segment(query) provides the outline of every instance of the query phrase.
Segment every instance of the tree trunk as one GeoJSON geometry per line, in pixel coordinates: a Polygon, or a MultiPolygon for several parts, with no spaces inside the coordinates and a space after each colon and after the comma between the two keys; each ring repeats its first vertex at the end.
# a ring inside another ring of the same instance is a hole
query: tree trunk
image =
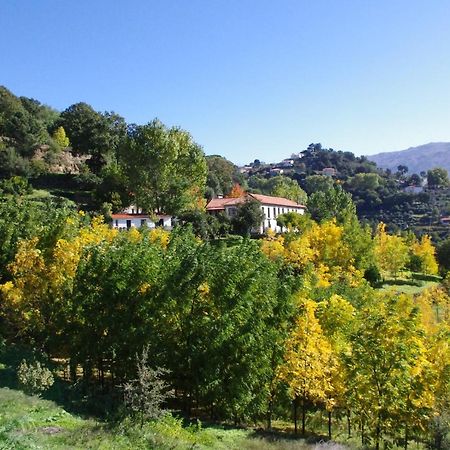
{"type": "Polygon", "coordinates": [[[361,445],[364,446],[365,442],[365,426],[363,417],[361,417],[361,445]]]}
{"type": "Polygon", "coordinates": [[[379,450],[380,448],[380,439],[381,431],[379,422],[378,422],[376,427],[375,442],[375,450],[379,450]]]}
{"type": "Polygon", "coordinates": [[[328,436],[331,441],[332,435],[332,412],[330,411],[328,411],[328,436]]]}
{"type": "Polygon", "coordinates": [[[351,438],[351,416],[350,418],[351,413],[349,409],[347,409],[347,426],[348,438],[351,438]]]}
{"type": "Polygon", "coordinates": [[[306,403],[304,395],[302,398],[302,433],[303,437],[305,435],[306,425],[306,403]]]}
{"type": "Polygon", "coordinates": [[[407,450],[408,446],[408,427],[409,426],[405,425],[405,429],[404,444],[404,449],[407,450]]]}
{"type": "Polygon", "coordinates": [[[298,397],[296,396],[293,401],[294,413],[294,432],[297,436],[298,430],[298,417],[297,413],[298,409],[298,397]]]}
{"type": "Polygon", "coordinates": [[[271,394],[269,401],[267,419],[267,429],[270,431],[272,428],[272,423],[273,405],[273,401],[272,396],[271,394]]]}

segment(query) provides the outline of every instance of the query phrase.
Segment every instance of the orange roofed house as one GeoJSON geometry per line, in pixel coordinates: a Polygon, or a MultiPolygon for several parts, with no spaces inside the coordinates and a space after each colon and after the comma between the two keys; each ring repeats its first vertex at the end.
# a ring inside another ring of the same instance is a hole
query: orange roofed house
{"type": "Polygon", "coordinates": [[[229,218],[233,218],[237,211],[237,206],[249,200],[255,200],[260,203],[261,210],[265,216],[259,228],[255,232],[263,233],[270,229],[276,232],[282,232],[281,228],[277,224],[277,217],[281,214],[289,212],[294,212],[300,214],[304,214],[306,207],[295,202],[281,197],[276,197],[258,194],[247,193],[239,198],[216,198],[211,200],[206,207],[207,211],[212,214],[223,213],[229,218]]]}
{"type": "Polygon", "coordinates": [[[142,227],[154,228],[158,226],[164,227],[166,229],[172,229],[172,216],[160,214],[151,216],[143,212],[142,209],[135,206],[130,206],[119,213],[111,215],[112,219],[112,227],[121,230],[129,229],[134,227],[137,228],[142,227]]]}

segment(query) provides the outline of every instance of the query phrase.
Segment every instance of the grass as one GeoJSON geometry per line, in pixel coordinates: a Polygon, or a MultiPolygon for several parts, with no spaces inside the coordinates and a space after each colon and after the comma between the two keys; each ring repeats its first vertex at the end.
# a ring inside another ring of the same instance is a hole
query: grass
{"type": "Polygon", "coordinates": [[[395,284],[395,281],[383,284],[380,289],[384,290],[385,292],[402,293],[413,295],[419,294],[424,290],[438,285],[438,282],[430,281],[422,281],[420,285],[404,284],[398,283],[400,284],[395,284]]]}
{"type": "Polygon", "coordinates": [[[236,429],[228,429],[217,426],[204,428],[200,425],[183,426],[182,420],[169,416],[159,422],[149,423],[142,428],[127,420],[117,425],[112,425],[92,419],[81,418],[67,412],[53,402],[30,396],[14,389],[0,388],[0,449],[148,449],[171,449],[262,450],[308,450],[319,449],[340,450],[345,448],[337,443],[322,443],[311,445],[300,439],[282,439],[268,435],[260,435],[252,430],[236,429]]]}

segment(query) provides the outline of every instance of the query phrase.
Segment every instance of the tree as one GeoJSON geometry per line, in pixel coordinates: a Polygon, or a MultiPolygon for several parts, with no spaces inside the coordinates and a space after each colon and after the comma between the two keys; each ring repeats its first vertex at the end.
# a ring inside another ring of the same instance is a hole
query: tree
{"type": "Polygon", "coordinates": [[[18,368],[17,375],[20,387],[27,393],[31,395],[39,395],[53,385],[54,379],[51,371],[42,365],[38,360],[30,363],[23,359],[18,368]]]}
{"type": "Polygon", "coordinates": [[[271,195],[286,198],[294,201],[300,204],[306,204],[307,200],[307,194],[300,187],[296,181],[284,176],[276,176],[271,179],[272,188],[270,193],[271,195]]]}
{"type": "Polygon", "coordinates": [[[316,192],[324,191],[328,190],[332,188],[334,183],[332,178],[327,176],[321,175],[311,175],[305,179],[303,184],[304,188],[308,195],[311,195],[316,192]]]}
{"type": "Polygon", "coordinates": [[[60,148],[67,148],[70,144],[69,138],[68,138],[64,129],[62,126],[59,126],[54,132],[52,136],[52,137],[57,144],[58,144],[60,148]]]}
{"type": "MultiPolygon", "coordinates": [[[[401,429],[416,426],[419,421],[426,420],[431,411],[432,401],[430,394],[430,381],[427,377],[426,349],[423,339],[423,332],[418,311],[406,296],[379,296],[368,300],[367,305],[358,312],[357,326],[350,336],[351,352],[347,353],[345,360],[347,373],[349,402],[360,415],[361,426],[363,430],[368,426],[370,435],[375,441],[375,448],[379,450],[381,441],[389,434],[394,437],[401,429]]],[[[362,440],[366,438],[364,430],[362,440]]]]}
{"type": "Polygon", "coordinates": [[[310,217],[306,214],[301,214],[294,212],[287,212],[289,213],[280,214],[277,218],[277,225],[282,228],[287,228],[288,231],[303,232],[311,226],[313,222],[310,217]]]}
{"type": "Polygon", "coordinates": [[[254,229],[259,228],[264,218],[264,215],[261,209],[260,203],[255,200],[248,200],[237,206],[236,215],[232,219],[232,225],[236,233],[245,236],[249,236],[253,228],[254,229]]]}
{"type": "Polygon", "coordinates": [[[189,133],[176,127],[168,128],[156,119],[146,125],[133,127],[119,152],[119,161],[129,181],[130,190],[135,194],[137,204],[150,213],[178,214],[184,211],[197,208],[203,197],[206,179],[206,161],[201,147],[195,143],[189,133]]]}
{"type": "Polygon", "coordinates": [[[149,360],[149,352],[148,347],[144,347],[141,354],[136,356],[136,360],[137,378],[127,382],[123,385],[125,405],[130,409],[132,413],[136,413],[140,416],[141,428],[145,420],[153,420],[158,419],[168,413],[163,407],[164,402],[172,395],[169,391],[169,387],[163,379],[163,376],[167,374],[167,370],[160,368],[151,368],[149,360]]]}
{"type": "Polygon", "coordinates": [[[212,196],[223,195],[227,195],[232,189],[234,184],[238,183],[242,185],[244,181],[242,175],[238,172],[238,168],[234,164],[223,157],[218,155],[205,156],[208,170],[206,185],[212,192],[212,196]]]}
{"type": "Polygon", "coordinates": [[[239,198],[245,195],[245,192],[240,185],[241,184],[235,183],[234,185],[226,197],[229,198],[239,198]]]}
{"type": "Polygon", "coordinates": [[[412,251],[412,256],[416,258],[418,263],[417,271],[429,274],[438,274],[438,265],[435,258],[435,249],[431,242],[431,238],[427,235],[423,235],[420,242],[414,242],[411,249],[412,251]]]}
{"type": "Polygon", "coordinates": [[[438,262],[442,272],[446,273],[444,272],[450,271],[450,238],[447,238],[447,239],[440,243],[440,245],[438,246],[436,254],[438,262]]]}
{"type": "Polygon", "coordinates": [[[398,272],[404,267],[408,259],[408,248],[400,236],[390,235],[386,232],[384,223],[380,223],[378,226],[376,235],[374,241],[375,246],[374,251],[375,258],[380,269],[385,272],[395,276],[396,277],[398,272]]]}
{"type": "Polygon", "coordinates": [[[379,186],[380,182],[380,176],[375,173],[358,173],[353,177],[348,180],[349,188],[354,192],[368,191],[372,191],[376,190],[379,186]]]}
{"type": "Polygon", "coordinates": [[[316,403],[324,403],[331,388],[331,362],[332,352],[330,344],[324,335],[315,313],[316,305],[312,300],[304,299],[301,305],[302,310],[286,343],[285,362],[280,368],[279,376],[289,387],[294,403],[294,420],[295,430],[297,434],[297,413],[298,401],[301,400],[302,412],[302,434],[305,434],[306,414],[307,402],[316,403]]]}
{"type": "Polygon", "coordinates": [[[350,194],[346,192],[339,186],[323,191],[314,192],[309,198],[307,205],[309,211],[313,219],[320,222],[336,218],[338,223],[342,223],[356,216],[356,210],[350,194]]]}
{"type": "Polygon", "coordinates": [[[397,168],[398,174],[399,172],[400,176],[405,176],[408,171],[408,167],[405,165],[399,165],[397,168]]]}
{"type": "Polygon", "coordinates": [[[437,167],[438,168],[431,169],[427,171],[427,176],[428,186],[437,188],[441,187],[445,187],[449,185],[448,171],[443,168],[437,167]]]}
{"type": "Polygon", "coordinates": [[[94,173],[98,174],[102,168],[107,162],[108,158],[117,151],[119,145],[125,137],[126,133],[126,125],[124,119],[116,114],[107,112],[103,114],[95,111],[90,105],[81,102],[72,105],[62,112],[57,122],[56,126],[62,126],[69,137],[72,147],[73,153],[92,156],[88,161],[88,165],[94,173]]]}

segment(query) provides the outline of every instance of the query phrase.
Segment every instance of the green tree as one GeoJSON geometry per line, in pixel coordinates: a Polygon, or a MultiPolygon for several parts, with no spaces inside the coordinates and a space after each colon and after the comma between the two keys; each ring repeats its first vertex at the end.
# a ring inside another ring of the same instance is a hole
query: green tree
{"type": "Polygon", "coordinates": [[[253,229],[259,229],[263,219],[264,219],[264,215],[261,209],[260,202],[253,200],[248,200],[241,204],[236,208],[236,213],[232,220],[232,225],[236,233],[245,236],[249,236],[253,229]]]}
{"type": "Polygon", "coordinates": [[[339,224],[356,217],[356,210],[350,194],[345,192],[340,186],[330,189],[315,192],[310,196],[307,204],[309,212],[314,220],[320,222],[336,218],[339,224]]]}
{"type": "Polygon", "coordinates": [[[428,186],[433,187],[447,187],[449,184],[448,172],[444,168],[436,167],[438,168],[431,169],[427,171],[427,176],[428,186]]]}
{"type": "Polygon", "coordinates": [[[63,127],[69,138],[74,152],[78,154],[89,155],[88,165],[94,173],[98,174],[111,156],[116,152],[119,145],[125,137],[126,133],[126,125],[124,119],[116,114],[107,112],[103,114],[95,111],[91,106],[85,103],[77,103],[72,105],[62,112],[56,124],[63,127]]]}
{"type": "Polygon", "coordinates": [[[4,87],[0,85],[0,136],[6,139],[9,145],[17,151],[22,156],[31,157],[38,146],[44,144],[49,143],[50,139],[47,129],[57,116],[57,112],[35,100],[24,97],[17,97],[4,87]]]}
{"type": "Polygon", "coordinates": [[[284,176],[275,176],[270,181],[272,185],[270,195],[286,198],[294,201],[300,204],[306,204],[307,200],[307,194],[300,187],[296,181],[284,176]]]}
{"type": "Polygon", "coordinates": [[[441,272],[444,274],[449,271],[450,271],[450,238],[447,238],[447,239],[440,243],[440,244],[437,248],[436,256],[440,267],[441,272]]]}
{"type": "Polygon", "coordinates": [[[206,156],[207,170],[208,168],[206,185],[210,190],[211,196],[224,195],[228,195],[236,182],[242,185],[244,181],[242,176],[238,171],[237,166],[223,157],[218,155],[209,155],[211,156],[206,156]]]}
{"type": "Polygon", "coordinates": [[[162,407],[171,394],[169,388],[163,378],[167,371],[161,368],[152,368],[150,365],[148,347],[145,347],[140,355],[136,355],[136,361],[137,377],[123,385],[125,404],[128,409],[133,413],[137,413],[140,417],[141,427],[143,426],[144,420],[154,420],[162,417],[169,412],[162,407]]]}
{"type": "Polygon", "coordinates": [[[52,137],[57,144],[62,148],[67,148],[70,144],[69,138],[68,138],[64,129],[62,126],[59,126],[54,132],[52,136],[52,137]]]}
{"type": "MultiPolygon", "coordinates": [[[[359,414],[362,428],[369,427],[369,434],[375,443],[375,448],[379,450],[382,439],[389,440],[389,434],[393,437],[402,429],[414,422],[414,415],[421,414],[425,418],[430,407],[426,399],[427,385],[423,378],[426,365],[426,351],[422,337],[423,332],[417,310],[406,296],[397,297],[393,296],[380,296],[371,300],[358,312],[357,327],[350,337],[351,351],[347,353],[346,360],[349,402],[359,414]]],[[[363,440],[368,437],[363,433],[363,440]]]]}
{"type": "Polygon", "coordinates": [[[279,215],[277,218],[277,225],[284,229],[286,228],[289,231],[303,232],[310,227],[313,222],[310,217],[306,214],[301,214],[293,212],[289,212],[279,215]]]}
{"type": "Polygon", "coordinates": [[[316,192],[326,191],[332,188],[334,184],[332,178],[327,176],[321,175],[311,175],[306,178],[303,183],[304,188],[308,195],[311,195],[316,192]]]}
{"type": "Polygon", "coordinates": [[[168,214],[178,214],[184,211],[200,207],[205,186],[206,178],[206,161],[201,147],[193,141],[189,133],[176,127],[168,128],[156,119],[146,125],[133,127],[120,151],[119,161],[128,178],[131,191],[135,194],[137,204],[150,212],[164,212],[168,214]]]}

